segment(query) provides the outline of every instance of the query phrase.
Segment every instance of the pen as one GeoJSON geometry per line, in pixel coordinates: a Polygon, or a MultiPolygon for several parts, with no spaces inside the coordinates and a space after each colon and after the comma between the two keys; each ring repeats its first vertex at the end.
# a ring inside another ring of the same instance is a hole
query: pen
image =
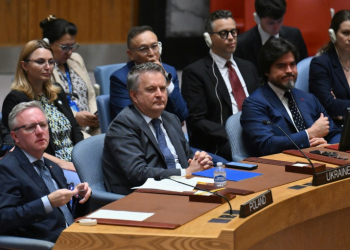
{"type": "MultiPolygon", "coordinates": [[[[220,188],[218,189],[210,190],[210,192],[215,192],[220,191],[226,189],[224,188],[220,188]]],[[[204,191],[202,192],[196,193],[196,195],[201,195],[205,193],[210,193],[206,191],[204,191]]]]}

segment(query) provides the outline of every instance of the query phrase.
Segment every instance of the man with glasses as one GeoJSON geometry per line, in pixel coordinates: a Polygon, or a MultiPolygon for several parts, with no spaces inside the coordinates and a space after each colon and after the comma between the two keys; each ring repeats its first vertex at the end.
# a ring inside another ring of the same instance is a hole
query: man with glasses
{"type": "Polygon", "coordinates": [[[167,86],[168,102],[165,110],[176,115],[180,120],[182,122],[186,120],[188,114],[186,104],[180,92],[179,82],[175,68],[171,66],[161,62],[160,58],[162,47],[151,27],[147,26],[139,26],[131,29],[128,34],[127,41],[127,47],[128,45],[127,53],[131,61],[129,62],[123,67],[112,74],[110,78],[110,104],[112,119],[123,109],[127,106],[132,104],[127,89],[127,73],[136,65],[148,62],[154,62],[162,66],[166,72],[167,76],[167,86]]]}
{"type": "Polygon", "coordinates": [[[51,161],[43,157],[44,151],[47,147],[49,143],[49,135],[48,122],[43,109],[40,103],[36,101],[19,103],[14,107],[9,116],[9,126],[11,131],[11,135],[16,144],[15,149],[0,160],[0,181],[1,185],[0,198],[0,234],[45,240],[55,242],[63,230],[74,222],[74,218],[89,214],[90,207],[88,201],[91,194],[91,189],[87,183],[81,183],[74,187],[72,191],[68,189],[68,185],[61,168],[51,161]]]}
{"type": "Polygon", "coordinates": [[[232,156],[230,147],[225,128],[226,120],[232,115],[240,111],[242,106],[243,100],[259,87],[258,79],[256,71],[253,65],[249,62],[232,56],[237,46],[237,31],[235,22],[230,11],[220,10],[212,13],[208,16],[205,22],[205,31],[204,36],[207,43],[210,48],[209,54],[203,58],[185,68],[182,77],[182,93],[187,103],[189,114],[187,121],[187,126],[189,134],[190,144],[192,146],[223,157],[229,160],[232,156]]]}
{"type": "MultiPolygon", "coordinates": [[[[238,36],[238,43],[239,45],[234,55],[238,57],[252,62],[259,71],[258,60],[259,51],[264,43],[271,37],[281,37],[293,43],[298,48],[299,54],[299,61],[309,56],[308,55],[307,49],[301,33],[299,29],[293,27],[283,26],[284,16],[286,12],[286,0],[255,0],[255,20],[257,25],[242,34],[238,36]]],[[[258,72],[259,76],[262,72],[258,72]]]]}

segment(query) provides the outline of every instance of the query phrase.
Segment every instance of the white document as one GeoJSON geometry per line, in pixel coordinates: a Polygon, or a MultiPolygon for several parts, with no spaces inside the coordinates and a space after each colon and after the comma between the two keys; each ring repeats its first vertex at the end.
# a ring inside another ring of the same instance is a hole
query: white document
{"type": "Polygon", "coordinates": [[[181,192],[186,191],[191,191],[195,188],[182,184],[182,183],[185,183],[192,186],[196,186],[197,182],[197,179],[193,178],[192,179],[180,178],[176,178],[175,181],[167,179],[164,179],[160,181],[156,181],[152,178],[148,178],[146,182],[141,186],[132,188],[133,189],[153,189],[169,191],[181,192]],[[183,182],[181,183],[177,183],[179,182],[183,182]]]}
{"type": "Polygon", "coordinates": [[[87,218],[104,219],[111,219],[126,220],[139,221],[143,221],[153,215],[155,214],[153,213],[133,212],[124,211],[108,210],[102,209],[98,211],[91,214],[92,215],[87,216],[87,218]]]}

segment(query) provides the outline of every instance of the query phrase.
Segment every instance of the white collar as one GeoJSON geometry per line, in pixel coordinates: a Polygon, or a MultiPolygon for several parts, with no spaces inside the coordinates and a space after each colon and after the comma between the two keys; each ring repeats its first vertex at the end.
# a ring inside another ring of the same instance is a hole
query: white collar
{"type": "MultiPolygon", "coordinates": [[[[258,28],[258,29],[262,42],[263,46],[266,42],[271,36],[271,35],[266,32],[262,29],[261,25],[259,23],[258,28]]],[[[279,33],[274,36],[274,37],[279,38],[279,33]]]]}

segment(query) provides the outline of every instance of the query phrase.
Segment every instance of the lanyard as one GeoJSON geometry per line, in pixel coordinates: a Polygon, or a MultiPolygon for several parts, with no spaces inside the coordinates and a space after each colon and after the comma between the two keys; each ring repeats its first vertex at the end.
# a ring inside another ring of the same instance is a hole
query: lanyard
{"type": "Polygon", "coordinates": [[[72,85],[70,76],[69,71],[68,65],[66,64],[65,63],[66,78],[67,83],[68,81],[69,91],[69,95],[72,96],[72,85]]]}

